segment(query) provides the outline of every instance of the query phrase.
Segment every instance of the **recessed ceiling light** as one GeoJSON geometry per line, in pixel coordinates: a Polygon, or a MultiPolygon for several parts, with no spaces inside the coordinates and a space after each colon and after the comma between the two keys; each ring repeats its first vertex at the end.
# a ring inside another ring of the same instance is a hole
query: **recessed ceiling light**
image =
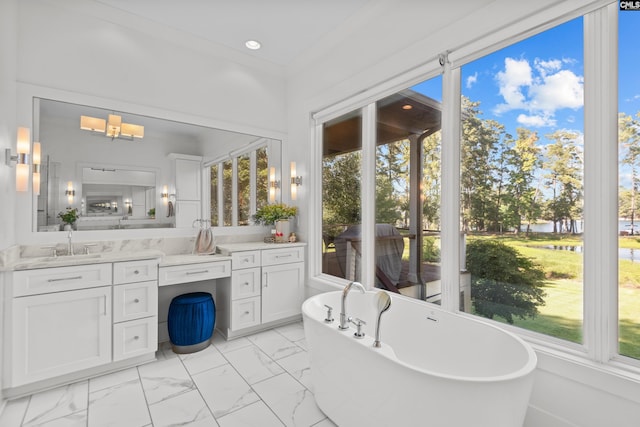
{"type": "Polygon", "coordinates": [[[409,110],[413,108],[413,106],[409,104],[406,104],[402,106],[402,109],[407,110],[409,110]]]}
{"type": "Polygon", "coordinates": [[[245,46],[249,49],[254,50],[260,49],[261,45],[261,43],[255,40],[249,40],[245,42],[245,46]]]}

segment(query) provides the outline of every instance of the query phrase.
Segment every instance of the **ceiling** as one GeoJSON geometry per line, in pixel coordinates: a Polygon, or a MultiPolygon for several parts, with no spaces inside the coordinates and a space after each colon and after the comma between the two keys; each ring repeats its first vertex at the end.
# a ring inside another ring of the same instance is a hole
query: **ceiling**
{"type": "Polygon", "coordinates": [[[350,18],[365,11],[373,6],[376,0],[179,0],[95,0],[104,5],[115,8],[203,39],[282,66],[288,66],[298,57],[328,34],[340,27],[348,24],[350,18]],[[248,50],[244,44],[249,38],[262,42],[262,49],[255,51],[248,50]]]}

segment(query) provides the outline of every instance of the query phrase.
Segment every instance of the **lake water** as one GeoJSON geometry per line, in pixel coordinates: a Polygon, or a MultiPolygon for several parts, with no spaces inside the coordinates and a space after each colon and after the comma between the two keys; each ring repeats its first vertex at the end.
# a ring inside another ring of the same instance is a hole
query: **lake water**
{"type": "MultiPolygon", "coordinates": [[[[630,260],[635,263],[636,262],[640,262],[640,249],[620,248],[618,250],[618,258],[621,259],[630,260]]],[[[546,246],[531,246],[552,250],[565,250],[574,252],[579,253],[583,253],[583,246],[557,245],[548,245],[546,246]]]]}
{"type": "MultiPolygon", "coordinates": [[[[531,232],[546,232],[550,233],[553,232],[553,223],[541,223],[537,224],[531,224],[531,232]]],[[[618,222],[618,231],[620,232],[625,231],[629,232],[631,229],[631,222],[627,220],[622,220],[618,222]]],[[[640,234],[640,218],[634,222],[635,234],[640,234]]],[[[583,232],[583,221],[577,221],[577,232],[579,233],[583,232]]],[[[527,227],[524,223],[521,228],[521,231],[525,232],[527,227]]]]}

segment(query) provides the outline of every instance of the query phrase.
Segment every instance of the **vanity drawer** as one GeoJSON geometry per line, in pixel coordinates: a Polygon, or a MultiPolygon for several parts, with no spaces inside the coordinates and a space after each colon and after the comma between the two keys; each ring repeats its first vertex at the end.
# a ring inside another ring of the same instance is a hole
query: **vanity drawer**
{"type": "Polygon", "coordinates": [[[304,261],[304,247],[291,247],[287,248],[262,250],[262,266],[266,266],[284,264],[304,261]]]}
{"type": "Polygon", "coordinates": [[[111,263],[97,264],[75,266],[45,268],[43,269],[23,270],[13,272],[13,295],[14,297],[88,288],[111,285],[112,278],[111,263]]]}
{"type": "Polygon", "coordinates": [[[147,318],[125,322],[114,324],[113,329],[113,361],[117,361],[157,351],[157,343],[158,329],[157,316],[147,318]]]}
{"type": "Polygon", "coordinates": [[[231,317],[231,321],[230,330],[238,330],[249,327],[259,325],[261,322],[261,306],[260,297],[253,297],[234,301],[232,302],[231,317]]]}
{"type": "Polygon", "coordinates": [[[232,265],[234,270],[249,268],[260,267],[261,258],[260,251],[244,251],[240,252],[234,252],[231,254],[232,260],[232,265]]]}
{"type": "Polygon", "coordinates": [[[113,302],[113,322],[118,322],[127,321],[145,317],[157,315],[158,299],[157,281],[144,282],[120,285],[114,286],[113,302]]]}
{"type": "Polygon", "coordinates": [[[250,268],[252,269],[237,270],[232,273],[231,286],[231,298],[234,300],[256,296],[260,296],[261,292],[260,275],[260,268],[250,268]]]}
{"type": "Polygon", "coordinates": [[[158,259],[152,259],[150,260],[142,260],[119,262],[115,262],[113,265],[113,284],[122,284],[146,281],[157,280],[158,276],[158,259]]]}
{"type": "Polygon", "coordinates": [[[164,286],[219,278],[224,277],[229,277],[231,274],[231,261],[222,261],[182,265],[163,267],[159,267],[159,286],[164,286]]]}

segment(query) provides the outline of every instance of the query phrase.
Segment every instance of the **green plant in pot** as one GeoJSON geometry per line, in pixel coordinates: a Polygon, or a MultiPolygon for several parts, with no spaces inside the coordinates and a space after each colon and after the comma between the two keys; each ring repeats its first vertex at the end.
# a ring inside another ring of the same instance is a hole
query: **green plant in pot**
{"type": "Polygon", "coordinates": [[[156,212],[155,208],[151,208],[148,212],[148,216],[152,218],[155,218],[155,214],[156,212]]]}
{"type": "Polygon", "coordinates": [[[77,208],[68,207],[65,212],[59,212],[58,217],[62,220],[65,229],[70,229],[77,220],[79,216],[77,208]]]}
{"type": "Polygon", "coordinates": [[[284,204],[268,204],[258,209],[252,217],[254,223],[264,225],[275,225],[276,233],[275,238],[277,242],[285,242],[288,240],[290,228],[289,219],[295,217],[297,214],[297,207],[284,204]]]}

